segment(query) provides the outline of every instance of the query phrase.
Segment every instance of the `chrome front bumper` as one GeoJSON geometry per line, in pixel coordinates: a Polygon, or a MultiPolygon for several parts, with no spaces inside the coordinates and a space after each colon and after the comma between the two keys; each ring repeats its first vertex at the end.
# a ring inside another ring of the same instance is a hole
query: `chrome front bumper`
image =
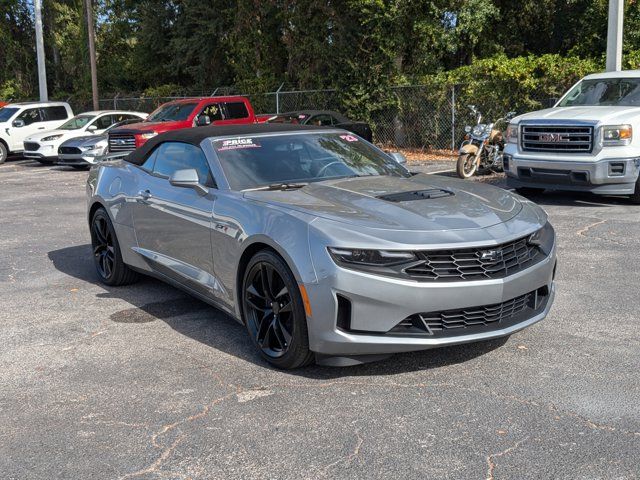
{"type": "MultiPolygon", "coordinates": [[[[553,303],[555,291],[554,278],[556,262],[555,245],[551,255],[533,266],[506,278],[474,281],[446,282],[418,282],[367,274],[334,266],[335,271],[325,276],[318,284],[305,284],[313,314],[307,321],[311,351],[326,355],[358,355],[385,354],[419,350],[491,339],[509,335],[545,318],[553,303]],[[520,322],[503,326],[500,321],[469,334],[460,333],[458,328],[449,335],[441,334],[437,336],[388,334],[390,330],[406,318],[421,312],[437,312],[503,303],[544,287],[548,293],[545,305],[520,322]],[[338,295],[350,301],[350,331],[338,327],[338,295]]],[[[324,262],[319,268],[326,271],[330,263],[324,262]]]]}
{"type": "Polygon", "coordinates": [[[640,170],[640,158],[610,158],[593,161],[573,161],[524,158],[517,155],[505,155],[505,167],[508,163],[508,170],[505,170],[508,186],[515,188],[524,187],[591,192],[597,194],[626,195],[634,193],[640,170]]]}

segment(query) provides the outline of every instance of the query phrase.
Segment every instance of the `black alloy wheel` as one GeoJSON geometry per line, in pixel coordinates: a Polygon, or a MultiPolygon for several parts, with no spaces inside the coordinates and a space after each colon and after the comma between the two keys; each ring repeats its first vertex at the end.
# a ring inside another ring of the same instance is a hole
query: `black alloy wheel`
{"type": "Polygon", "coordinates": [[[97,272],[102,282],[108,285],[114,286],[125,285],[134,282],[137,278],[137,273],[131,269],[124,263],[113,226],[107,213],[103,208],[99,208],[94,214],[91,221],[90,229],[94,262],[97,272]]]}
{"type": "Polygon", "coordinates": [[[314,358],[308,347],[308,335],[306,325],[306,315],[296,281],[286,264],[272,251],[262,251],[252,258],[247,267],[244,278],[242,303],[245,323],[253,341],[267,361],[281,368],[295,368],[307,364],[314,358]]]}

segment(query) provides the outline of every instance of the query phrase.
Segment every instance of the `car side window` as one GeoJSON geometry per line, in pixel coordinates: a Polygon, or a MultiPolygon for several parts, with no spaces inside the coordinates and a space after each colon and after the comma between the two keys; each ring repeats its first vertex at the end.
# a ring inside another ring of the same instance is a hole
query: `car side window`
{"type": "Polygon", "coordinates": [[[68,118],[68,116],[66,108],[62,106],[53,106],[51,107],[45,107],[42,109],[44,113],[45,121],[53,121],[64,120],[68,118]]]}
{"type": "Polygon", "coordinates": [[[25,125],[30,125],[37,122],[42,122],[43,120],[40,108],[31,108],[23,111],[17,118],[18,119],[24,121],[25,125]]]}
{"type": "Polygon", "coordinates": [[[223,119],[222,112],[220,106],[221,105],[217,103],[206,105],[198,116],[203,115],[207,115],[211,122],[217,121],[223,119]]]}
{"type": "Polygon", "coordinates": [[[244,102],[229,102],[225,104],[226,113],[224,119],[239,119],[248,118],[249,114],[248,110],[244,102]]]}
{"type": "Polygon", "coordinates": [[[160,147],[156,147],[147,158],[141,166],[142,169],[150,173],[153,172],[154,167],[156,158],[159,150],[162,145],[160,147]]]}
{"type": "Polygon", "coordinates": [[[330,126],[334,123],[332,123],[332,118],[330,115],[322,114],[321,115],[317,115],[312,118],[312,119],[307,123],[311,125],[322,126],[330,126]]]}
{"type": "Polygon", "coordinates": [[[209,186],[212,182],[208,162],[203,152],[200,148],[190,144],[177,142],[165,142],[157,149],[158,151],[153,169],[153,173],[164,177],[169,177],[178,170],[193,169],[197,171],[200,183],[209,186]]]}
{"type": "Polygon", "coordinates": [[[113,124],[113,116],[111,115],[103,115],[94,121],[92,124],[96,126],[97,130],[103,130],[107,128],[113,124]]]}

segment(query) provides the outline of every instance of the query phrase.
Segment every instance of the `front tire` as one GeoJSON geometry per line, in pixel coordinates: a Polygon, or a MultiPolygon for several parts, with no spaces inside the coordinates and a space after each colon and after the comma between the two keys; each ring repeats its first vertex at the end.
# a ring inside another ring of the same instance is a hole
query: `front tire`
{"type": "Polygon", "coordinates": [[[456,169],[458,176],[463,179],[467,179],[471,177],[476,173],[478,166],[477,158],[477,154],[464,153],[459,155],[457,162],[456,169]]]}
{"type": "Polygon", "coordinates": [[[113,225],[105,209],[100,207],[92,217],[90,230],[91,232],[92,248],[95,267],[101,281],[107,285],[112,286],[120,286],[129,284],[135,282],[138,278],[138,274],[132,270],[124,263],[119,245],[113,225]]]}
{"type": "Polygon", "coordinates": [[[244,322],[251,338],[263,358],[274,366],[284,369],[293,369],[307,365],[314,359],[313,354],[309,349],[308,334],[305,309],[297,282],[291,271],[282,259],[272,251],[264,250],[255,255],[249,262],[245,271],[242,287],[242,309],[244,322]]]}
{"type": "Polygon", "coordinates": [[[635,184],[635,189],[634,193],[630,196],[630,199],[633,204],[640,205],[640,175],[635,184]]]}
{"type": "Polygon", "coordinates": [[[4,164],[7,159],[8,155],[8,150],[4,143],[0,141],[0,164],[4,164]]]}

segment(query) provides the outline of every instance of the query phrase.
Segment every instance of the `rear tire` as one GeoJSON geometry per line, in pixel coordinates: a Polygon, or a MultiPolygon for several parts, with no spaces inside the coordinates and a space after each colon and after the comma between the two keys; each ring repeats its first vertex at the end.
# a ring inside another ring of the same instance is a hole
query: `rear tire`
{"type": "Polygon", "coordinates": [[[478,166],[477,158],[476,160],[477,155],[466,153],[459,155],[457,162],[456,169],[458,176],[463,179],[467,179],[473,176],[476,173],[478,166]]]}
{"type": "Polygon", "coordinates": [[[133,271],[124,263],[119,245],[113,225],[105,209],[100,207],[95,213],[92,218],[90,226],[94,264],[100,280],[107,285],[112,286],[120,286],[129,284],[135,282],[138,278],[137,272],[133,271]]]}
{"type": "Polygon", "coordinates": [[[0,142],[0,164],[4,164],[7,159],[8,155],[8,150],[6,146],[5,146],[3,142],[0,142]]]}
{"type": "Polygon", "coordinates": [[[279,368],[292,369],[307,365],[313,361],[315,355],[309,349],[307,322],[305,310],[298,284],[286,263],[276,254],[268,249],[259,252],[249,261],[244,274],[242,286],[242,317],[252,341],[266,361],[279,368]]]}

